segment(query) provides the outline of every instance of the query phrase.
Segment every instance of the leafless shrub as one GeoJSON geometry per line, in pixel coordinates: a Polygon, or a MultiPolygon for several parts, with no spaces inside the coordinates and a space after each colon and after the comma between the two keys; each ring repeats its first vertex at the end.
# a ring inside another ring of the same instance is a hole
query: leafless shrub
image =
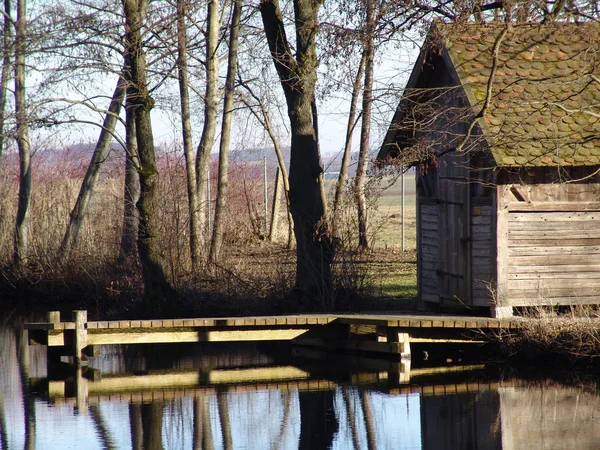
{"type": "Polygon", "coordinates": [[[522,312],[523,317],[518,330],[502,330],[492,337],[505,348],[511,355],[519,354],[531,359],[543,357],[564,358],[572,360],[595,359],[600,353],[600,311],[596,306],[588,305],[565,307],[559,310],[550,306],[539,306],[526,309],[522,312]]]}

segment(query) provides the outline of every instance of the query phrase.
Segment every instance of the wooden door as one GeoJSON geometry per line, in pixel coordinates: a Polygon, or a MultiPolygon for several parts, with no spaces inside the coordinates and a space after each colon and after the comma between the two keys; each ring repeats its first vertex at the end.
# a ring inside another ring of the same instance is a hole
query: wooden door
{"type": "Polygon", "coordinates": [[[469,258],[469,239],[468,235],[469,219],[469,200],[467,196],[470,195],[469,186],[466,175],[466,169],[457,162],[453,164],[447,163],[439,179],[438,188],[440,230],[438,278],[439,282],[440,298],[442,305],[471,305],[469,258]]]}

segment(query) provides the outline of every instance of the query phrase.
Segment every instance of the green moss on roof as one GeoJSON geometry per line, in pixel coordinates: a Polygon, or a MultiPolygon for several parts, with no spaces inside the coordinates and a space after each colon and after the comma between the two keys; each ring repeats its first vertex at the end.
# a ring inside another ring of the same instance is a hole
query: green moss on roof
{"type": "MultiPolygon", "coordinates": [[[[503,166],[576,165],[600,165],[600,24],[512,25],[501,43],[490,106],[480,124],[497,164],[503,166]]],[[[505,25],[438,25],[436,27],[475,114],[480,111],[485,100],[493,60],[492,50],[497,37],[505,25]]]]}

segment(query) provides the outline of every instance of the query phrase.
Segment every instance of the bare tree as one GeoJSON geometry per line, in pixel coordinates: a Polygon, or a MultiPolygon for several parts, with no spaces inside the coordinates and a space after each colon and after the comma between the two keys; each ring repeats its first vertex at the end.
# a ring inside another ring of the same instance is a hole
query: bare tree
{"type": "Polygon", "coordinates": [[[127,100],[134,112],[138,153],[140,162],[140,197],[137,203],[139,218],[138,251],[144,279],[144,293],[148,301],[155,306],[172,294],[172,290],[166,278],[158,245],[160,237],[158,233],[157,213],[159,173],[156,161],[150,111],[154,102],[148,91],[146,76],[146,58],[142,38],[142,27],[147,9],[147,0],[123,0],[126,32],[126,68],[125,75],[128,82],[127,93],[127,100]]]}
{"type": "Polygon", "coordinates": [[[0,173],[2,169],[2,156],[4,151],[5,137],[6,106],[8,87],[11,69],[12,37],[12,30],[13,24],[11,18],[11,0],[4,0],[3,23],[2,60],[2,69],[0,75],[0,173]]]}
{"type": "Polygon", "coordinates": [[[348,172],[352,147],[353,135],[356,124],[357,108],[357,104],[362,84],[361,82],[365,63],[365,54],[363,52],[352,86],[352,92],[350,102],[350,108],[347,121],[346,134],[339,176],[336,182],[332,211],[332,231],[335,237],[339,225],[341,208],[340,208],[345,184],[348,177],[348,172]]]}
{"type": "Polygon", "coordinates": [[[193,272],[199,269],[201,232],[199,225],[199,212],[197,182],[194,161],[194,151],[193,149],[189,99],[188,79],[186,18],[187,14],[187,0],[177,0],[177,42],[178,56],[177,63],[180,99],[183,145],[186,164],[188,207],[190,219],[189,221],[190,243],[190,254],[193,272]]]}
{"type": "Polygon", "coordinates": [[[212,240],[210,249],[209,260],[214,263],[218,261],[223,240],[223,230],[225,215],[227,211],[228,176],[229,158],[229,150],[231,131],[231,125],[233,114],[235,82],[237,66],[238,52],[238,44],[242,7],[242,0],[235,0],[232,15],[227,74],[226,79],[223,116],[219,157],[219,167],[216,204],[212,240]]]}
{"type": "Polygon", "coordinates": [[[363,36],[363,54],[365,61],[365,76],[363,92],[361,133],[359,156],[357,171],[355,179],[355,190],[357,203],[358,215],[359,247],[365,249],[369,247],[368,234],[367,236],[368,221],[367,202],[365,189],[369,152],[372,102],[374,55],[375,25],[375,0],[365,0],[365,32],[363,36]]]}
{"type": "Polygon", "coordinates": [[[126,87],[125,80],[121,77],[119,77],[108,111],[107,111],[101,131],[85,175],[81,185],[77,200],[70,214],[70,219],[58,253],[59,260],[64,263],[68,260],[77,244],[80,230],[87,212],[88,205],[97,183],[101,167],[107,157],[115,130],[121,107],[125,97],[126,87]]]}
{"type": "Polygon", "coordinates": [[[313,301],[318,300],[321,307],[326,306],[331,299],[332,287],[331,263],[334,251],[325,220],[326,208],[321,195],[322,165],[320,159],[315,120],[317,116],[313,114],[315,94],[317,60],[315,38],[318,26],[317,15],[321,2],[317,0],[294,0],[296,47],[296,55],[294,56],[287,38],[283,19],[278,0],[263,0],[260,4],[260,10],[269,47],[286,99],[291,131],[290,194],[290,204],[294,221],[297,246],[297,265],[295,289],[301,296],[313,301]]]}
{"type": "Polygon", "coordinates": [[[218,71],[219,59],[217,54],[220,28],[219,11],[219,0],[207,0],[208,16],[206,47],[206,88],[204,102],[204,124],[201,139],[197,150],[196,161],[196,175],[199,204],[199,228],[202,237],[206,228],[208,204],[207,191],[210,181],[208,177],[211,151],[215,137],[217,121],[219,97],[218,80],[218,71]]]}
{"type": "Polygon", "coordinates": [[[25,63],[27,35],[26,0],[17,0],[17,15],[15,45],[15,101],[17,128],[17,142],[19,151],[20,169],[19,200],[16,221],[14,251],[13,262],[17,268],[21,267],[28,257],[29,208],[31,193],[32,176],[31,169],[31,153],[26,102],[25,73],[25,63]]]}

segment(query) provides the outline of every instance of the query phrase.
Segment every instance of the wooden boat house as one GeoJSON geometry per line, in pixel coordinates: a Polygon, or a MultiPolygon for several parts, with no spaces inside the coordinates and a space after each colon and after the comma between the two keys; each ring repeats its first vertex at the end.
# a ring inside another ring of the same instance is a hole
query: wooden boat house
{"type": "Polygon", "coordinates": [[[536,25],[476,24],[448,25],[434,24],[411,75],[378,157],[382,161],[417,166],[417,237],[419,298],[424,306],[489,307],[495,317],[511,316],[516,306],[600,304],[600,28],[598,24],[556,24],[536,25]]]}

